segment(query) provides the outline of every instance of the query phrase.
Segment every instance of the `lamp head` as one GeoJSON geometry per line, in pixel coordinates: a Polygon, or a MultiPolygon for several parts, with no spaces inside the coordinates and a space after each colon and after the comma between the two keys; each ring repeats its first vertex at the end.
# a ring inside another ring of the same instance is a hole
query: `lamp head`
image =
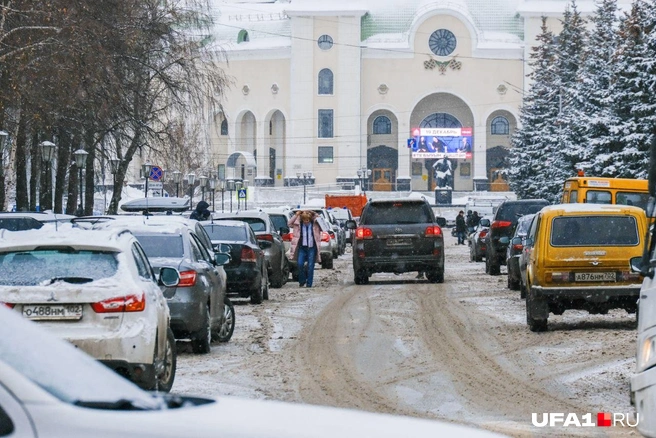
{"type": "Polygon", "coordinates": [[[48,141],[44,141],[40,143],[42,161],[46,162],[50,162],[52,160],[56,146],[53,142],[48,141]]]}
{"type": "Polygon", "coordinates": [[[193,185],[195,181],[196,176],[195,173],[189,173],[187,176],[187,178],[189,185],[193,185]]]}
{"type": "Polygon", "coordinates": [[[181,182],[182,178],[182,174],[180,171],[176,170],[172,172],[174,184],[175,183],[177,184],[181,182]]]}
{"type": "Polygon", "coordinates": [[[76,165],[79,169],[82,169],[86,167],[86,159],[89,153],[83,149],[79,149],[73,153],[74,156],[76,165]]]}

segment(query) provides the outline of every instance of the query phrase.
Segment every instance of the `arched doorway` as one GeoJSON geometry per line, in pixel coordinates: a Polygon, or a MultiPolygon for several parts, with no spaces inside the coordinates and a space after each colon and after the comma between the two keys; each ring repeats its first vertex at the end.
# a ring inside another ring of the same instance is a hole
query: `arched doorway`
{"type": "Polygon", "coordinates": [[[507,181],[502,171],[507,168],[507,159],[509,154],[509,150],[502,146],[496,146],[487,150],[486,155],[487,176],[488,178],[490,191],[509,191],[510,189],[507,181]]]}
{"type": "Polygon", "coordinates": [[[396,149],[383,145],[378,146],[367,150],[367,168],[371,169],[372,173],[369,180],[369,186],[370,190],[379,191],[390,191],[395,190],[396,177],[396,173],[398,166],[398,154],[396,149]]]}
{"type": "MultiPolygon", "coordinates": [[[[420,128],[462,128],[462,123],[455,117],[447,113],[433,113],[422,120],[420,124],[420,128]]],[[[425,159],[425,165],[428,175],[428,190],[432,191],[436,189],[436,184],[434,166],[438,160],[436,159],[425,159]]],[[[452,182],[455,171],[457,165],[457,160],[451,160],[451,170],[452,174],[450,177],[452,182]]],[[[442,139],[450,142],[450,141],[454,140],[449,137],[441,137],[442,139]]]]}

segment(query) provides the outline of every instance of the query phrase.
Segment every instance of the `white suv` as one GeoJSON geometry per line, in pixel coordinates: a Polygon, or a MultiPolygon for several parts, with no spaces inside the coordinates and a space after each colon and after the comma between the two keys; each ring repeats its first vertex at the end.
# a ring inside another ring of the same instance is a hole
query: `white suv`
{"type": "Polygon", "coordinates": [[[169,391],[173,384],[176,365],[175,339],[169,327],[169,308],[157,283],[174,287],[180,280],[176,269],[163,267],[157,281],[148,259],[136,238],[126,229],[98,230],[85,230],[62,225],[45,225],[42,229],[16,232],[0,231],[0,301],[28,319],[37,321],[44,327],[146,389],[169,391]]]}

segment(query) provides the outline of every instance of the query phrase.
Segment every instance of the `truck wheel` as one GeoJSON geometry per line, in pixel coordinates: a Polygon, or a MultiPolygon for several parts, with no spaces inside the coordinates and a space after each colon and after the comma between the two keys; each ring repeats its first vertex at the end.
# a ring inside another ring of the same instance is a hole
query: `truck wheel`
{"type": "Polygon", "coordinates": [[[521,299],[525,299],[526,297],[526,288],[522,282],[520,280],[520,297],[521,299]]]}
{"type": "Polygon", "coordinates": [[[436,270],[429,271],[425,274],[429,282],[434,283],[443,283],[444,281],[444,270],[442,269],[434,269],[436,270]]]}
{"type": "Polygon", "coordinates": [[[356,285],[361,285],[368,284],[369,280],[369,278],[365,270],[360,269],[355,271],[354,272],[354,281],[356,285]]]}

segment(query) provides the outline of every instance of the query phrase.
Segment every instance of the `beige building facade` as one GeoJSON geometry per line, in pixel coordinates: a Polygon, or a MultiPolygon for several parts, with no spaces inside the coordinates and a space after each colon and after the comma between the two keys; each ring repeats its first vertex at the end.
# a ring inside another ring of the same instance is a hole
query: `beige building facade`
{"type": "MultiPolygon", "coordinates": [[[[234,85],[226,91],[222,109],[207,122],[212,163],[227,166],[226,178],[243,178],[261,186],[299,185],[304,174],[316,185],[349,187],[363,175],[369,190],[433,190],[436,185],[436,163],[444,156],[415,157],[407,141],[423,129],[471,129],[471,151],[450,159],[452,177],[448,185],[455,190],[500,190],[506,187],[496,171],[504,165],[519,118],[519,110],[527,85],[527,60],[544,15],[552,31],[558,32],[567,1],[493,0],[451,0],[447,1],[395,0],[341,1],[294,0],[290,2],[234,1],[216,3],[217,24],[215,37],[225,51],[228,60],[226,70],[234,85]]],[[[585,15],[594,10],[593,2],[578,2],[579,10],[585,15]]]]}

